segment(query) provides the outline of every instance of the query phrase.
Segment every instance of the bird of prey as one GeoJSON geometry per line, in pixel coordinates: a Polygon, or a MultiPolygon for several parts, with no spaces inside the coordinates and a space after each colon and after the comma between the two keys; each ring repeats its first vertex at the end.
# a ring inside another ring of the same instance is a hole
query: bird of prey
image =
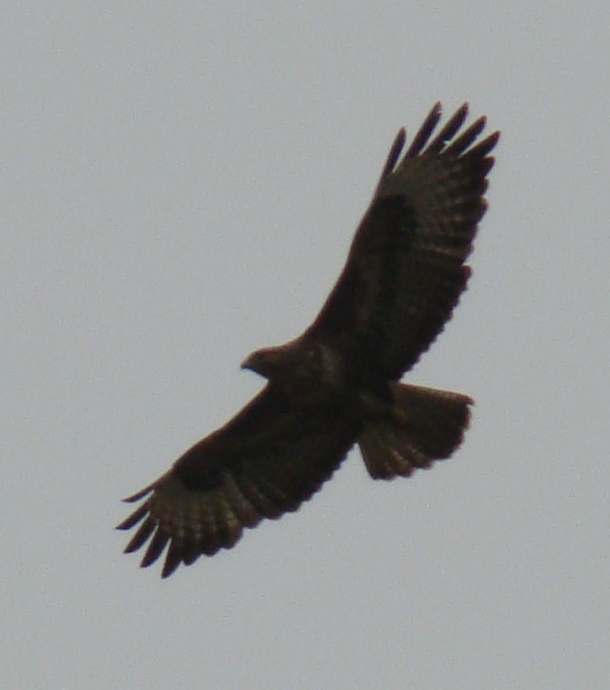
{"type": "Polygon", "coordinates": [[[264,518],[275,519],[289,511],[295,511],[329,479],[354,445],[358,445],[371,478],[390,480],[449,457],[461,442],[469,421],[471,397],[399,382],[442,331],[467,284],[471,271],[465,264],[486,205],[484,197],[494,159],[489,155],[499,139],[498,131],[481,139],[486,120],[482,117],[466,127],[468,106],[464,103],[440,129],[441,107],[436,103],[403,155],[407,133],[401,128],[393,142],[371,202],[357,230],[343,271],[313,324],[301,336],[286,344],[253,352],[241,365],[268,379],[264,389],[230,421],[186,451],[162,477],[125,501],[144,501],[118,528],[126,531],[140,525],[124,551],[133,552],[148,544],[141,565],[153,564],[167,548],[161,577],[170,576],[180,564],[190,565],[202,555],[209,556],[236,545],[246,528],[254,527],[264,518]]]}

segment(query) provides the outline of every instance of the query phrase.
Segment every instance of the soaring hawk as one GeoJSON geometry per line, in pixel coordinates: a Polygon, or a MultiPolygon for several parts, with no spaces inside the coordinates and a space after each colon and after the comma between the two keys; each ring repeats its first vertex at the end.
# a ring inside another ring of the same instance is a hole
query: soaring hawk
{"type": "Polygon", "coordinates": [[[479,141],[485,125],[484,116],[464,128],[468,110],[466,103],[437,131],[442,108],[436,103],[403,155],[407,135],[402,128],[394,140],[370,205],[356,233],[344,270],[315,321],[302,335],[287,344],[254,352],[241,365],[268,379],[264,389],[228,423],[187,450],[161,478],[126,501],[144,501],[118,528],[128,530],[140,525],[124,551],[133,552],[148,543],[141,566],[153,564],[168,546],[161,576],[167,577],[182,563],[189,565],[202,556],[235,546],[246,527],[254,527],[264,518],[276,519],[288,511],[295,511],[329,479],[355,443],[359,446],[367,470],[374,479],[392,479],[449,457],[462,441],[473,401],[466,395],[400,383],[403,373],[410,370],[443,329],[467,284],[471,271],[465,264],[486,205],[484,197],[498,131],[479,141]]]}

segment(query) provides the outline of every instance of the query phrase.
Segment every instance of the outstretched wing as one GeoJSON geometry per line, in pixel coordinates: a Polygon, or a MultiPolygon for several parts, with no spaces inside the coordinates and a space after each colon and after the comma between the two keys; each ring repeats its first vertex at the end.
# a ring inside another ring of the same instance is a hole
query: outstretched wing
{"type": "Polygon", "coordinates": [[[401,160],[400,156],[406,141],[404,129],[397,135],[385,165],[372,202],[357,231],[343,272],[316,320],[307,332],[307,337],[332,341],[335,347],[358,354],[382,376],[396,380],[413,365],[434,340],[450,317],[469,278],[470,270],[464,263],[471,250],[478,223],[486,209],[484,196],[493,159],[489,155],[500,137],[497,132],[475,144],[485,125],[484,116],[462,131],[468,110],[465,103],[431,140],[441,116],[441,109],[438,103],[433,108],[401,160]]]}
{"type": "Polygon", "coordinates": [[[211,555],[223,548],[230,548],[241,538],[244,527],[254,527],[264,518],[274,519],[289,511],[294,511],[315,493],[341,463],[354,441],[359,429],[357,421],[341,415],[336,408],[323,404],[295,410],[288,407],[282,394],[270,384],[225,426],[193,446],[155,483],[126,500],[131,502],[146,498],[146,501],[117,527],[126,531],[142,523],[124,551],[133,552],[149,542],[141,566],[148,566],[157,560],[168,545],[162,576],[167,577],[182,563],[190,565],[202,554],[211,555]]]}

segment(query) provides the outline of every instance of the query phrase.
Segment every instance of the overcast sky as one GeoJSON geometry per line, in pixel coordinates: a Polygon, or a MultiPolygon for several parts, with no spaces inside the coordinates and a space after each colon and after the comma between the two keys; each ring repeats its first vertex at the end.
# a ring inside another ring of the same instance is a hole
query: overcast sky
{"type": "Polygon", "coordinates": [[[5,2],[0,10],[1,382],[0,664],[4,686],[15,690],[232,689],[606,690],[610,676],[609,352],[610,9],[607,2],[285,2],[57,2],[5,2]],[[412,135],[437,99],[449,114],[464,101],[503,133],[472,265],[475,275],[452,322],[409,380],[469,394],[476,399],[472,429],[455,457],[409,479],[374,483],[354,450],[334,479],[298,512],[248,532],[239,546],[160,580],[158,567],[140,571],[137,557],[121,555],[127,536],[112,529],[129,511],[119,500],[156,479],[188,446],[230,418],[263,384],[238,365],[251,350],[293,338],[311,321],[336,278],[396,131],[404,124],[412,135]]]}

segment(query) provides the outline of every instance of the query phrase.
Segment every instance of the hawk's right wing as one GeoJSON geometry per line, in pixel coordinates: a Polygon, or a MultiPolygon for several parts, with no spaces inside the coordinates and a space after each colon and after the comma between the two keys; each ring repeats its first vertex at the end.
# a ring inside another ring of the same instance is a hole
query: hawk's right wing
{"type": "Polygon", "coordinates": [[[148,566],[158,559],[169,543],[162,576],[167,577],[182,563],[189,565],[201,555],[212,555],[222,548],[230,548],[241,538],[244,527],[254,527],[264,518],[278,519],[285,512],[294,511],[315,493],[340,464],[353,444],[358,431],[358,422],[342,416],[335,406],[323,405],[300,409],[289,406],[281,393],[269,385],[226,425],[195,445],[182,456],[169,471],[153,484],[126,500],[130,503],[145,498],[145,502],[117,527],[126,531],[142,523],[124,551],[133,552],[149,542],[141,566],[148,566]]]}

